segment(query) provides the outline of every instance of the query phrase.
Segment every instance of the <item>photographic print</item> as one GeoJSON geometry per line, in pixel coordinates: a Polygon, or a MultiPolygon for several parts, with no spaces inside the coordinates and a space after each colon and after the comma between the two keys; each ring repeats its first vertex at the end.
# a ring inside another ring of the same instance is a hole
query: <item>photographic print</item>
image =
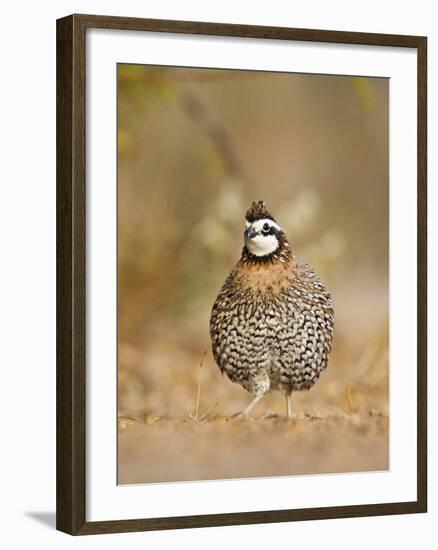
{"type": "Polygon", "coordinates": [[[57,21],[57,529],[75,535],[416,513],[427,511],[427,37],[74,14],[57,21]]]}
{"type": "Polygon", "coordinates": [[[126,484],[379,471],[389,469],[389,272],[389,78],[117,64],[118,198],[118,484],[126,484]]]}

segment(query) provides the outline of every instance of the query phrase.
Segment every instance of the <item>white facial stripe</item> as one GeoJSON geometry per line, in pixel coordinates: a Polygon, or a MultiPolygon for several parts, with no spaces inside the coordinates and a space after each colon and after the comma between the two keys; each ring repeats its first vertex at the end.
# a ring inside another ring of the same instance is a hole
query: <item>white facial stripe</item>
{"type": "MultiPolygon", "coordinates": [[[[246,229],[247,228],[251,226],[258,232],[261,231],[265,223],[266,223],[275,228],[278,230],[281,230],[281,228],[277,223],[270,219],[266,218],[267,219],[261,219],[254,222],[252,224],[246,225],[246,229]]],[[[248,222],[245,223],[248,224],[248,222]]]]}

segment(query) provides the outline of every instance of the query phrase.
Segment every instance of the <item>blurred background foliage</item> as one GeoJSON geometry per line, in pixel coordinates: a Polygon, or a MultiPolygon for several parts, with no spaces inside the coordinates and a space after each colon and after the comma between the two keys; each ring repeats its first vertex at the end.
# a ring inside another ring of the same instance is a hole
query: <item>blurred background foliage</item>
{"type": "MultiPolygon", "coordinates": [[[[294,251],[315,267],[332,292],[335,303],[336,328],[334,352],[326,374],[311,392],[296,397],[297,408],[322,415],[331,408],[388,412],[388,170],[388,103],[389,85],[386,79],[241,71],[118,65],[118,206],[119,404],[120,414],[182,415],[190,412],[196,392],[199,363],[204,351],[208,351],[203,371],[202,400],[206,407],[217,402],[216,410],[225,414],[234,412],[246,404],[250,396],[241,388],[222,378],[211,356],[208,324],[211,307],[222,283],[239,258],[242,245],[245,212],[252,200],[262,199],[285,230],[294,251]]],[[[259,408],[284,413],[281,397],[272,395],[259,408]]]]}

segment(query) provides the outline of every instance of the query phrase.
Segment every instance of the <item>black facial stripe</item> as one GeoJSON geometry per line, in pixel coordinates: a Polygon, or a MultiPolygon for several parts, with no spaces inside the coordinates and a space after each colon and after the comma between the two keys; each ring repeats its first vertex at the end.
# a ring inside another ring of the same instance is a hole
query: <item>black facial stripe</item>
{"type": "MultiPolygon", "coordinates": [[[[262,228],[261,233],[265,236],[272,235],[276,235],[278,231],[277,231],[275,227],[271,226],[269,226],[269,227],[265,229],[265,227],[262,228]]],[[[265,225],[267,225],[266,223],[265,225]]]]}

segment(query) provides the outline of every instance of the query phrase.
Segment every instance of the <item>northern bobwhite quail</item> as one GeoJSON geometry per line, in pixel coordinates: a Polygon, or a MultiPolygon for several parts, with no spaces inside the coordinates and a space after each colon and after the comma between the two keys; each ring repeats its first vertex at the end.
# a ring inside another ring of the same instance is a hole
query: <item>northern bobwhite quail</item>
{"type": "Polygon", "coordinates": [[[330,295],[313,269],[308,263],[298,258],[292,250],[284,232],[266,208],[263,201],[253,202],[246,214],[244,245],[240,259],[226,280],[213,305],[210,322],[210,331],[214,358],[221,370],[232,381],[240,384],[255,397],[241,415],[248,417],[254,407],[267,392],[280,391],[287,397],[287,416],[292,417],[291,392],[312,388],[326,367],[332,346],[334,314],[332,301],[330,295]]]}

